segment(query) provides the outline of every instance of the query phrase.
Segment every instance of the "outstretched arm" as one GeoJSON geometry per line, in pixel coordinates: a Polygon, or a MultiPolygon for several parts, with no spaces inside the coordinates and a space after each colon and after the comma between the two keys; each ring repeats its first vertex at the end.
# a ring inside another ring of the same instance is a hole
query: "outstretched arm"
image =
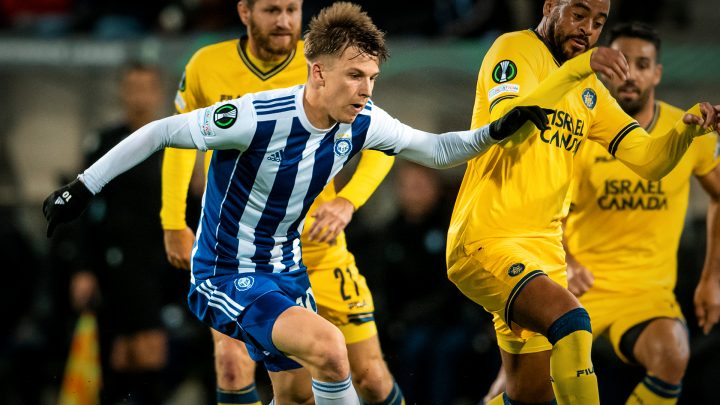
{"type": "Polygon", "coordinates": [[[608,145],[609,152],[640,176],[650,180],[658,180],[666,175],[675,167],[691,144],[694,138],[712,132],[720,123],[720,105],[713,106],[705,101],[688,110],[681,120],[665,135],[656,137],[650,137],[647,132],[634,122],[629,125],[627,130],[621,130],[608,145]]]}
{"type": "Polygon", "coordinates": [[[170,146],[181,148],[196,148],[189,126],[187,113],[166,118],[152,122],[142,127],[126,138],[91,166],[74,181],[52,193],[45,201],[43,207],[44,215],[49,222],[47,234],[51,236],[57,224],[75,219],[84,211],[93,195],[97,193],[112,179],[140,163],[157,151],[165,147],[170,146]]]}
{"type": "Polygon", "coordinates": [[[493,145],[509,137],[522,128],[535,127],[542,130],[547,129],[548,121],[547,115],[548,111],[536,106],[529,107],[515,107],[500,118],[475,130],[445,133],[437,135],[406,127],[411,133],[409,144],[399,152],[399,156],[428,167],[437,168],[449,168],[465,162],[483,153],[493,145]]]}
{"type": "Polygon", "coordinates": [[[109,181],[145,160],[154,153],[165,147],[173,147],[185,149],[197,148],[193,140],[189,126],[188,113],[169,117],[152,122],[142,127],[126,138],[81,174],[79,178],[93,194],[97,194],[109,181]]]}

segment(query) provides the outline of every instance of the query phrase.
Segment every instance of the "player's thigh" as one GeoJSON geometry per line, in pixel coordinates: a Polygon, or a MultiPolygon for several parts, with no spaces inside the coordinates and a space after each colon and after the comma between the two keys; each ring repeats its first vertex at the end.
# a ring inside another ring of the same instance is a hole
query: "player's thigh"
{"type": "Polygon", "coordinates": [[[547,275],[561,286],[566,286],[564,254],[560,240],[552,240],[520,238],[504,238],[482,241],[465,256],[450,264],[447,277],[468,297],[485,308],[489,313],[495,313],[508,324],[513,320],[510,310],[514,302],[532,280],[547,275]]]}
{"type": "Polygon", "coordinates": [[[650,321],[644,329],[639,335],[633,349],[633,354],[636,361],[647,369],[651,369],[655,366],[660,365],[671,365],[675,368],[682,369],[686,366],[690,351],[689,347],[688,334],[687,329],[682,321],[676,318],[657,318],[650,321]]]}
{"type": "Polygon", "coordinates": [[[345,259],[332,266],[308,270],[319,314],[340,329],[344,336],[347,344],[360,342],[377,335],[377,329],[374,318],[374,307],[373,298],[364,276],[359,272],[352,255],[348,254],[345,259]]]}
{"type": "Polygon", "coordinates": [[[315,403],[311,386],[311,376],[307,369],[301,368],[299,369],[276,372],[269,372],[269,374],[273,389],[274,403],[278,405],[289,404],[310,404],[315,403]]]}
{"type": "Polygon", "coordinates": [[[210,329],[212,336],[216,354],[220,352],[231,354],[240,357],[244,355],[247,356],[247,349],[244,343],[239,340],[223,334],[216,330],[210,329]]]}
{"type": "Polygon", "coordinates": [[[573,309],[581,307],[579,301],[564,287],[547,277],[537,277],[529,282],[515,300],[511,309],[514,322],[522,327],[545,335],[549,327],[564,314],[573,309]]]}
{"type": "Polygon", "coordinates": [[[448,276],[465,295],[482,306],[493,315],[493,320],[500,347],[507,352],[515,354],[532,353],[548,350],[552,347],[547,340],[536,332],[520,327],[514,323],[515,302],[522,294],[525,288],[536,280],[542,279],[546,282],[552,282],[561,290],[566,283],[564,252],[559,241],[549,240],[501,239],[481,242],[471,253],[450,264],[448,276]]]}
{"type": "Polygon", "coordinates": [[[323,367],[328,362],[332,362],[334,366],[337,361],[347,363],[347,351],[344,338],[338,329],[329,322],[315,313],[300,307],[290,307],[278,316],[272,328],[272,339],[275,347],[292,359],[307,367],[323,367]]]}
{"type": "Polygon", "coordinates": [[[209,329],[211,330],[214,346],[214,351],[217,367],[247,370],[254,373],[255,363],[250,357],[245,343],[239,340],[223,334],[213,329],[209,329]]]}
{"type": "Polygon", "coordinates": [[[609,328],[609,338],[615,352],[622,361],[632,364],[637,362],[635,358],[635,349],[640,345],[648,350],[662,351],[672,349],[684,350],[687,345],[687,331],[684,317],[672,291],[659,290],[642,293],[626,294],[616,294],[606,296],[605,301],[614,307],[614,318],[609,328]],[[651,339],[639,341],[648,328],[656,320],[666,319],[651,327],[649,336],[662,336],[662,342],[651,339]],[[659,346],[669,343],[673,346],[659,346]]]}
{"type": "Polygon", "coordinates": [[[192,311],[205,323],[215,330],[245,343],[251,358],[256,361],[263,361],[268,371],[282,371],[302,367],[298,363],[288,358],[285,353],[274,345],[272,335],[273,328],[278,317],[290,308],[300,309],[314,315],[315,305],[306,271],[298,271],[278,274],[268,273],[241,274],[236,277],[220,277],[209,280],[198,281],[191,290],[188,300],[192,311]]]}

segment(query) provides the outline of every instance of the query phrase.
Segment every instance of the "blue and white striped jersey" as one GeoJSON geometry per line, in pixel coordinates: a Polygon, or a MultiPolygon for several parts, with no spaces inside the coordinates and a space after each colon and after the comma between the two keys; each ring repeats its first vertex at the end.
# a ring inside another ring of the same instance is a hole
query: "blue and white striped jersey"
{"type": "Polygon", "coordinates": [[[193,279],[203,280],[210,277],[249,272],[285,272],[304,268],[301,258],[300,236],[305,216],[313,201],[325,186],[352,157],[363,149],[374,149],[395,155],[408,145],[415,130],[401,123],[370,102],[351,124],[336,124],[328,129],[317,129],[310,124],[303,110],[303,86],[244,95],[246,96],[189,113],[189,125],[193,140],[200,150],[215,149],[209,169],[201,220],[193,253],[193,279]]]}

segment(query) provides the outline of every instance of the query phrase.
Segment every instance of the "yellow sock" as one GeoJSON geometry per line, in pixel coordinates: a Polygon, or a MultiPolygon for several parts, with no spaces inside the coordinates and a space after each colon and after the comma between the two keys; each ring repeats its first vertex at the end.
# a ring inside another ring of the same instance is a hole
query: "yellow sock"
{"type": "Polygon", "coordinates": [[[595,405],[599,404],[599,397],[597,381],[591,359],[592,336],[589,316],[583,308],[577,308],[570,311],[555,321],[548,331],[547,338],[553,345],[550,362],[550,369],[553,380],[553,387],[558,405],[572,404],[595,405]]]}
{"type": "Polygon", "coordinates": [[[502,393],[495,397],[491,400],[486,403],[486,405],[504,405],[505,402],[504,401],[503,395],[502,393]]]}
{"type": "Polygon", "coordinates": [[[626,405],[637,405],[641,404],[650,405],[675,405],[681,392],[681,385],[676,385],[667,383],[652,375],[648,374],[636,387],[627,400],[626,405]]]}

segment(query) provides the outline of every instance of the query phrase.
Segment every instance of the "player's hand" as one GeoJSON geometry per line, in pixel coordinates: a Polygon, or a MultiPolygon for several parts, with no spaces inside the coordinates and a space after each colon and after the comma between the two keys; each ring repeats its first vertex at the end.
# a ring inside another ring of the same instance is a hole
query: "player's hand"
{"type": "Polygon", "coordinates": [[[497,376],[495,380],[492,384],[489,390],[482,400],[482,404],[486,404],[496,397],[504,392],[506,388],[506,375],[503,367],[501,366],[497,376]]]}
{"type": "Polygon", "coordinates": [[[716,105],[714,106],[707,102],[701,102],[699,105],[702,117],[687,112],[683,117],[683,122],[687,125],[699,125],[704,130],[714,130],[720,126],[720,105],[716,105]]]}
{"type": "Polygon", "coordinates": [[[695,314],[698,320],[698,324],[707,336],[713,327],[720,319],[720,278],[716,276],[702,277],[695,290],[694,297],[695,314]]]}
{"type": "Polygon", "coordinates": [[[516,106],[500,118],[490,123],[489,129],[491,138],[498,140],[503,140],[512,135],[525,125],[526,123],[531,122],[537,129],[544,130],[548,129],[549,121],[547,115],[554,111],[537,106],[516,106]]]}
{"type": "Polygon", "coordinates": [[[581,296],[591,288],[594,283],[594,276],[588,269],[580,264],[569,255],[568,256],[567,276],[568,278],[568,288],[571,293],[577,297],[581,296]]]}
{"type": "Polygon", "coordinates": [[[593,71],[601,74],[611,80],[616,80],[625,81],[629,72],[629,66],[625,57],[620,51],[606,47],[600,47],[592,53],[590,60],[590,66],[593,71]]]}
{"type": "Polygon", "coordinates": [[[316,242],[333,244],[338,235],[342,232],[352,219],[355,209],[352,203],[343,197],[338,197],[333,200],[320,204],[312,215],[315,220],[308,232],[309,239],[316,242]]]}
{"type": "Polygon", "coordinates": [[[57,225],[74,220],[82,214],[89,204],[93,194],[79,179],[75,180],[50,194],[44,201],[43,206],[43,212],[45,217],[48,222],[47,233],[47,237],[51,237],[57,225]]]}
{"type": "Polygon", "coordinates": [[[195,238],[194,232],[188,227],[180,230],[164,230],[164,245],[168,262],[173,266],[180,269],[190,270],[191,251],[195,238]]]}

